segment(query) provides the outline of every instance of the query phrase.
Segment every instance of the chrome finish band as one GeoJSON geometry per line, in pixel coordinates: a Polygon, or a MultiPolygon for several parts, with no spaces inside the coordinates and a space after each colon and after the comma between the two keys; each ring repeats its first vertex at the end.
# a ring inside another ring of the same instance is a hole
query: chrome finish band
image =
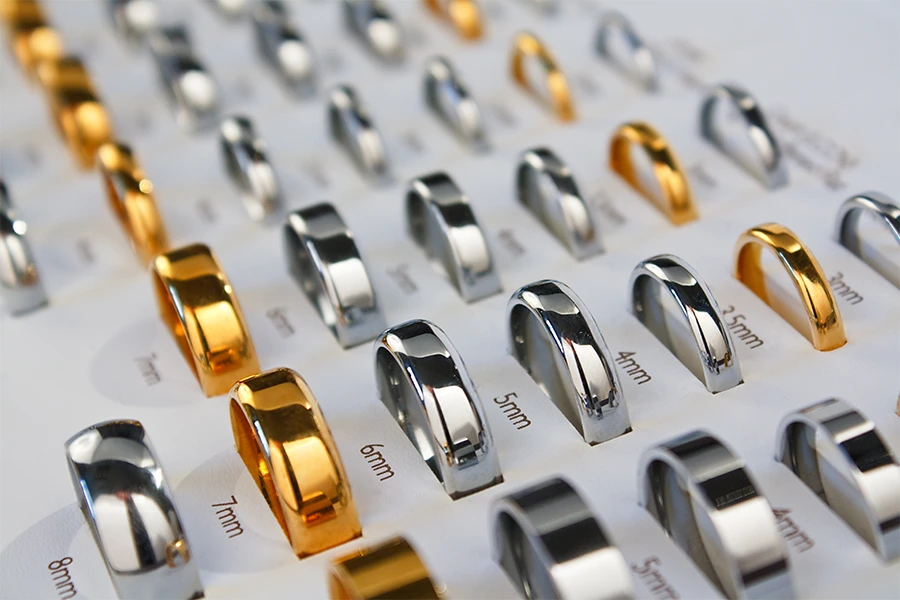
{"type": "Polygon", "coordinates": [[[620,13],[613,11],[607,11],[602,18],[596,39],[596,49],[599,54],[641,85],[648,91],[655,91],[659,89],[658,72],[654,55],[650,48],[638,34],[629,21],[620,13]],[[613,54],[610,39],[616,32],[620,32],[624,39],[630,53],[631,66],[623,63],[613,54]]]}
{"type": "Polygon", "coordinates": [[[316,76],[315,61],[312,49],[290,19],[286,5],[280,0],[265,0],[252,3],[250,14],[253,24],[259,53],[272,68],[288,89],[300,96],[307,96],[315,93],[315,80],[316,76]]]}
{"type": "Polygon", "coordinates": [[[26,238],[27,227],[25,222],[16,218],[4,183],[0,179],[0,255],[0,286],[4,306],[11,315],[22,315],[47,305],[48,300],[41,281],[36,263],[26,238]]]}
{"type": "Polygon", "coordinates": [[[864,213],[872,214],[887,227],[895,241],[900,245],[900,208],[892,198],[880,192],[871,191],[856,195],[846,200],[841,206],[838,211],[835,236],[836,240],[888,280],[896,287],[900,288],[900,266],[876,261],[869,261],[864,258],[862,249],[863,241],[859,234],[859,220],[864,213]]]}
{"type": "Polygon", "coordinates": [[[728,598],[789,598],[794,596],[787,551],[770,504],[762,494],[741,459],[714,437],[704,431],[694,431],[645,451],[641,458],[639,474],[641,503],[675,542],[728,598]]]}
{"type": "Polygon", "coordinates": [[[276,173],[266,154],[265,143],[256,133],[253,124],[248,118],[241,116],[234,116],[223,119],[219,127],[222,156],[229,176],[233,184],[240,190],[242,202],[248,214],[256,222],[273,222],[279,215],[282,208],[281,188],[276,173]]]}
{"type": "Polygon", "coordinates": [[[466,197],[447,174],[438,172],[415,179],[409,185],[406,198],[406,211],[408,232],[417,245],[421,247],[432,261],[441,267],[465,302],[473,302],[501,291],[501,284],[495,271],[490,249],[466,197]]]}
{"type": "Polygon", "coordinates": [[[237,20],[245,16],[251,0],[208,0],[221,15],[231,20],[237,20]]]}
{"type": "Polygon", "coordinates": [[[487,150],[488,144],[484,122],[478,105],[448,59],[439,55],[428,60],[425,67],[425,78],[424,87],[426,103],[437,116],[461,139],[476,149],[487,150]]]}
{"type": "Polygon", "coordinates": [[[161,10],[157,0],[107,0],[106,2],[109,14],[116,32],[130,44],[136,47],[142,43],[146,35],[159,26],[161,22],[161,10]]]}
{"type": "Polygon", "coordinates": [[[330,92],[328,106],[328,118],[330,135],[349,156],[363,174],[373,179],[386,180],[390,178],[390,165],[384,142],[361,101],[358,97],[354,88],[346,85],[338,85],[330,92]]]}
{"type": "Polygon", "coordinates": [[[333,205],[322,203],[293,212],[289,215],[283,229],[284,249],[290,272],[321,317],[343,347],[348,348],[377,337],[387,326],[377,302],[374,290],[352,234],[333,205]]]}
{"type": "Polygon", "coordinates": [[[474,386],[459,355],[444,332],[434,324],[423,320],[414,320],[389,328],[376,342],[374,348],[376,382],[379,397],[452,499],[458,499],[503,481],[499,461],[484,411],[474,386]]]}
{"type": "Polygon", "coordinates": [[[776,139],[767,124],[762,111],[754,97],[745,90],[733,85],[719,84],[711,90],[702,104],[700,116],[700,129],[701,135],[732,160],[762,181],[768,189],[776,189],[789,183],[786,162],[776,139]],[[716,124],[716,107],[722,102],[727,102],[739,112],[746,126],[747,137],[756,150],[755,160],[747,158],[735,149],[735,144],[729,142],[716,124]]]}
{"type": "Polygon", "coordinates": [[[731,335],[724,323],[719,307],[707,285],[693,268],[677,256],[669,255],[659,255],[638,263],[632,273],[629,287],[634,315],[687,367],[704,383],[710,392],[716,393],[724,391],[743,383],[743,377],[731,335]],[[696,344],[696,351],[686,350],[678,343],[669,325],[667,313],[662,304],[662,287],[675,300],[696,344]]]}
{"type": "Polygon", "coordinates": [[[533,148],[522,153],[517,172],[516,182],[519,201],[534,214],[557,239],[564,244],[572,256],[579,260],[604,252],[603,248],[591,214],[578,188],[571,170],[548,148],[533,148]]]}
{"type": "Polygon", "coordinates": [[[404,58],[405,51],[404,47],[405,43],[403,30],[388,8],[379,0],[343,0],[345,23],[349,29],[373,55],[382,60],[389,63],[401,62],[404,58]]]}
{"type": "Polygon", "coordinates": [[[873,423],[841,399],[831,398],[787,415],[779,425],[776,458],[793,470],[796,475],[888,562],[900,557],[900,466],[873,423]]]}
{"type": "Polygon", "coordinates": [[[66,441],[66,452],[75,490],[85,517],[104,560],[119,598],[152,600],[166,598],[189,599],[202,598],[204,594],[196,567],[164,473],[142,425],[136,421],[108,421],[87,428],[66,441]]]}
{"type": "Polygon", "coordinates": [[[576,490],[563,479],[553,478],[496,500],[492,505],[493,541],[493,555],[523,596],[527,598],[592,599],[631,598],[635,596],[629,568],[621,553],[576,490]]]}
{"type": "Polygon", "coordinates": [[[541,280],[522,287],[513,294],[507,305],[508,351],[520,364],[589,443],[594,444],[605,442],[632,430],[622,390],[610,352],[589,310],[573,291],[563,283],[551,280],[541,280]]]}

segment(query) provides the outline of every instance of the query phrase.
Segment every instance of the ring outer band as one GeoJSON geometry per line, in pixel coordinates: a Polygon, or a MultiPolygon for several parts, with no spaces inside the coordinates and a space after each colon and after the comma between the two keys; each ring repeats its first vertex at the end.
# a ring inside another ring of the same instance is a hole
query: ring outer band
{"type": "Polygon", "coordinates": [[[361,548],[353,553],[339,558],[333,562],[329,579],[329,595],[332,600],[378,600],[385,599],[408,600],[437,600],[441,597],[426,567],[419,557],[416,551],[405,538],[399,536],[373,546],[361,548]]]}
{"type": "Polygon", "coordinates": [[[462,38],[471,41],[481,38],[483,34],[483,21],[479,5],[473,0],[446,0],[445,7],[441,5],[442,0],[424,0],[426,7],[439,17],[448,19],[453,25],[462,38]]]}
{"type": "Polygon", "coordinates": [[[900,289],[900,266],[893,263],[885,264],[879,261],[867,260],[863,255],[863,241],[859,233],[859,221],[864,213],[869,213],[882,222],[889,231],[896,243],[900,245],[900,208],[892,198],[882,192],[870,191],[859,194],[847,199],[841,206],[838,211],[835,230],[835,239],[856,256],[865,262],[896,287],[900,289]]]}
{"type": "Polygon", "coordinates": [[[567,79],[547,47],[532,32],[520,32],[514,39],[510,62],[510,70],[513,80],[521,87],[533,95],[539,97],[537,89],[529,79],[525,63],[526,58],[532,58],[538,61],[546,77],[546,86],[550,94],[550,105],[558,119],[564,122],[574,121],[577,117],[572,96],[567,79]]]}

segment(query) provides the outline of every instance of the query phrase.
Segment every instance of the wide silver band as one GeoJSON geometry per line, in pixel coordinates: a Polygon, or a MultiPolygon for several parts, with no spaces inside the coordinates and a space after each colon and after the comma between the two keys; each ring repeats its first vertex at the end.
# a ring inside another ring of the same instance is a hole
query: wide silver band
{"type": "Polygon", "coordinates": [[[424,93],[427,106],[461,139],[475,149],[486,150],[488,145],[484,121],[478,105],[448,59],[438,55],[428,60],[425,67],[424,93]]]}
{"type": "Polygon", "coordinates": [[[404,60],[405,48],[405,38],[402,28],[383,2],[379,0],[343,0],[345,24],[354,35],[374,56],[387,63],[396,63],[404,60]]]}
{"type": "Polygon", "coordinates": [[[248,214],[254,221],[272,223],[280,215],[282,208],[281,188],[275,171],[266,154],[265,143],[257,134],[251,120],[242,116],[232,116],[223,119],[219,127],[221,152],[228,176],[241,193],[241,200],[248,214]]]}
{"type": "Polygon", "coordinates": [[[507,304],[508,350],[574,426],[589,444],[601,443],[631,431],[630,419],[612,357],[595,321],[590,312],[577,295],[565,284],[552,280],[541,280],[522,287],[514,293],[507,304]]]}
{"type": "Polygon", "coordinates": [[[501,286],[487,241],[466,197],[447,173],[437,172],[410,181],[406,198],[407,229],[411,237],[433,262],[440,266],[465,302],[473,302],[501,291],[501,286]]]}
{"type": "Polygon", "coordinates": [[[724,323],[720,310],[709,288],[692,267],[675,255],[659,255],[638,263],[632,273],[629,286],[634,315],[687,367],[704,383],[710,392],[717,393],[743,383],[743,377],[731,335],[724,323]],[[673,333],[666,310],[662,303],[662,292],[663,288],[674,299],[695,343],[695,349],[686,348],[673,333]]]}
{"type": "Polygon", "coordinates": [[[330,135],[349,156],[363,175],[376,180],[386,180],[390,178],[390,167],[389,158],[381,135],[375,127],[368,113],[352,87],[345,85],[338,85],[329,93],[328,110],[328,119],[330,135]]]}
{"type": "Polygon", "coordinates": [[[888,280],[896,287],[900,288],[900,265],[871,260],[864,256],[863,249],[863,241],[859,233],[859,222],[863,214],[867,213],[872,215],[886,226],[895,241],[900,245],[900,208],[892,198],[885,194],[874,191],[869,191],[852,197],[846,200],[838,210],[835,235],[836,240],[888,280]]]}
{"type": "Polygon", "coordinates": [[[572,173],[563,161],[547,148],[535,148],[523,152],[517,171],[516,182],[518,198],[567,249],[574,258],[580,260],[603,252],[602,244],[589,209],[578,188],[572,173]]]}
{"type": "Polygon", "coordinates": [[[493,555],[523,596],[529,599],[557,598],[562,599],[625,599],[635,597],[630,570],[621,553],[575,489],[563,479],[553,478],[496,500],[492,505],[493,555]]]}
{"type": "Polygon", "coordinates": [[[481,402],[462,360],[444,332],[434,324],[424,320],[414,320],[389,328],[376,342],[374,348],[376,383],[379,397],[451,497],[458,499],[503,481],[497,454],[481,402]]]}
{"type": "Polygon", "coordinates": [[[675,542],[728,598],[792,598],[793,590],[787,552],[771,507],[740,459],[717,439],[704,431],[695,431],[645,451],[640,459],[639,479],[641,503],[675,542]]]}
{"type": "Polygon", "coordinates": [[[190,599],[203,597],[203,591],[196,566],[163,471],[142,425],[136,421],[109,421],[84,429],[66,442],[66,451],[75,490],[85,517],[105,562],[119,598],[160,599],[190,599]]]}
{"type": "Polygon", "coordinates": [[[720,84],[711,89],[702,104],[700,115],[700,127],[701,135],[737,164],[761,180],[768,189],[776,189],[789,183],[786,162],[775,137],[768,126],[761,109],[753,96],[743,89],[731,84],[720,84]],[[723,102],[729,103],[740,115],[744,122],[748,140],[755,150],[755,154],[752,158],[737,150],[734,142],[729,141],[717,124],[716,107],[723,102]]]}
{"type": "Polygon", "coordinates": [[[130,44],[136,47],[142,43],[146,35],[159,26],[161,22],[161,8],[156,0],[106,0],[108,12],[116,32],[130,44]]]}
{"type": "Polygon", "coordinates": [[[4,306],[11,315],[23,315],[46,305],[48,300],[42,284],[36,262],[26,238],[27,226],[25,222],[16,218],[5,184],[0,179],[0,286],[4,306]]]}
{"type": "Polygon", "coordinates": [[[387,327],[377,302],[374,290],[352,234],[332,204],[322,203],[289,214],[283,229],[284,251],[290,272],[321,317],[343,347],[347,348],[375,338],[387,327]]]}
{"type": "Polygon", "coordinates": [[[300,33],[290,18],[287,7],[281,0],[262,0],[252,3],[250,10],[258,52],[274,71],[288,89],[299,96],[308,96],[315,92],[316,69],[314,55],[311,47],[300,33]]]}
{"type": "Polygon", "coordinates": [[[832,397],[786,416],[779,425],[776,458],[793,470],[796,475],[888,562],[900,557],[900,466],[873,423],[842,400],[832,397]]]}
{"type": "Polygon", "coordinates": [[[603,57],[612,63],[630,78],[636,81],[648,91],[656,91],[659,86],[657,67],[653,53],[628,20],[620,13],[613,11],[606,11],[602,17],[596,40],[596,50],[603,57]],[[614,55],[612,49],[614,47],[610,40],[615,34],[622,34],[629,53],[630,64],[623,62],[614,55]]]}

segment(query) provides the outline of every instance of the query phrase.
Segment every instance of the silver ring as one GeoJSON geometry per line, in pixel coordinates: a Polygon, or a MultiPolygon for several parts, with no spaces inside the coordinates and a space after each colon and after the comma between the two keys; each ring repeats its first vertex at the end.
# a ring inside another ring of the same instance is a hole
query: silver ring
{"type": "Polygon", "coordinates": [[[139,421],[107,421],[87,428],[66,441],[66,452],[75,490],[85,517],[104,560],[119,598],[157,599],[162,598],[195,599],[204,595],[196,566],[163,471],[144,429],[139,421]]]}
{"type": "Polygon", "coordinates": [[[409,185],[406,198],[406,211],[408,232],[417,245],[422,248],[430,259],[440,266],[465,302],[473,302],[500,292],[501,285],[495,270],[489,246],[466,197],[447,174],[438,172],[412,180],[409,185]]]}
{"type": "Polygon", "coordinates": [[[594,599],[618,598],[635,598],[630,570],[621,553],[579,494],[568,482],[559,478],[552,478],[494,501],[492,511],[494,560],[498,562],[525,598],[594,599]]]}
{"type": "Polygon", "coordinates": [[[675,542],[728,598],[785,598],[794,597],[787,552],[770,505],[742,461],[716,438],[703,431],[694,431],[645,451],[641,457],[639,474],[641,503],[675,542]]]}
{"type": "Polygon", "coordinates": [[[218,119],[219,105],[219,89],[214,79],[194,55],[189,34],[186,27],[180,25],[156,28],[148,37],[149,45],[165,90],[176,115],[176,121],[181,129],[188,132],[193,132],[212,127],[218,119]]]}
{"type": "Polygon", "coordinates": [[[404,58],[404,33],[394,16],[380,0],[343,0],[345,23],[358,40],[376,57],[388,63],[394,63],[401,62],[404,58]]]}
{"type": "Polygon", "coordinates": [[[486,150],[488,146],[484,121],[478,105],[455,70],[452,64],[447,58],[439,56],[430,58],[426,64],[424,88],[426,104],[456,135],[476,149],[486,150]]]}
{"type": "Polygon", "coordinates": [[[256,133],[253,124],[248,118],[241,116],[234,116],[223,119],[219,127],[221,152],[227,172],[232,182],[240,191],[243,205],[250,217],[256,222],[271,222],[280,214],[282,207],[281,189],[276,173],[266,154],[265,143],[256,133]]]}
{"type": "Polygon", "coordinates": [[[887,227],[896,242],[900,245],[900,208],[892,198],[880,192],[871,191],[856,195],[846,200],[838,210],[835,237],[838,242],[892,283],[896,287],[900,288],[900,266],[868,259],[863,255],[862,246],[862,240],[859,234],[859,221],[863,213],[869,213],[873,215],[887,227]]]}
{"type": "Polygon", "coordinates": [[[648,91],[654,91],[658,89],[659,85],[656,63],[653,53],[628,20],[620,13],[613,11],[606,11],[602,17],[596,40],[596,48],[598,53],[607,60],[611,62],[624,73],[639,83],[648,91]],[[631,65],[624,64],[613,54],[609,38],[618,30],[623,36],[630,53],[631,65]]]}
{"type": "Polygon", "coordinates": [[[21,315],[31,312],[48,304],[48,299],[44,290],[34,256],[26,238],[27,226],[25,222],[16,218],[4,182],[0,179],[0,237],[3,241],[0,245],[0,287],[4,306],[11,315],[21,315]]]}
{"type": "Polygon", "coordinates": [[[839,399],[831,398],[787,415],[778,426],[778,446],[776,458],[786,465],[839,516],[888,562],[900,557],[900,467],[873,422],[839,399]]]}
{"type": "Polygon", "coordinates": [[[581,195],[571,171],[552,151],[546,148],[535,148],[523,152],[517,171],[516,182],[519,201],[542,222],[547,229],[565,246],[573,257],[580,260],[603,252],[603,247],[592,217],[586,203],[581,195]]]}
{"type": "Polygon", "coordinates": [[[718,305],[708,287],[693,268],[675,255],[659,255],[638,263],[632,273],[629,286],[634,315],[687,367],[704,383],[710,392],[716,393],[724,391],[743,383],[743,378],[739,362],[730,333],[725,325],[718,305]],[[676,343],[666,310],[662,305],[662,287],[674,299],[696,344],[697,352],[682,351],[682,345],[676,343]]]}
{"type": "Polygon", "coordinates": [[[338,85],[330,92],[328,106],[328,118],[330,135],[349,156],[360,171],[368,177],[381,180],[390,179],[390,165],[384,142],[353,87],[345,85],[338,85]]]}
{"type": "Polygon", "coordinates": [[[711,89],[701,107],[700,122],[701,135],[738,165],[761,180],[768,189],[776,189],[789,183],[786,163],[776,138],[767,124],[763,113],[754,97],[745,90],[733,85],[720,84],[711,89]],[[735,144],[729,142],[715,122],[716,106],[721,102],[727,102],[739,112],[746,127],[748,139],[757,152],[754,158],[747,158],[735,148],[735,144]]]}
{"type": "Polygon", "coordinates": [[[247,11],[250,0],[207,0],[214,6],[218,13],[230,20],[237,20],[243,18],[247,11]]]}
{"type": "Polygon", "coordinates": [[[258,52],[275,72],[289,90],[300,96],[308,96],[314,93],[316,73],[314,55],[310,45],[299,32],[290,18],[286,5],[280,0],[263,0],[251,4],[250,12],[255,34],[258,52]]]}
{"type": "Polygon", "coordinates": [[[577,295],[565,284],[552,280],[541,280],[522,287],[514,293],[507,304],[508,350],[579,432],[588,443],[595,444],[604,442],[631,431],[631,425],[621,386],[608,348],[590,312],[577,295]]]}
{"type": "Polygon", "coordinates": [[[115,30],[121,36],[132,46],[137,47],[142,43],[146,35],[159,26],[161,21],[161,12],[159,4],[156,0],[106,0],[107,8],[115,30]]]}
{"type": "Polygon", "coordinates": [[[376,380],[378,396],[443,486],[448,495],[455,500],[503,481],[499,461],[482,405],[462,360],[445,333],[435,325],[425,320],[414,320],[390,328],[381,334],[374,347],[376,380]]]}
{"type": "Polygon", "coordinates": [[[377,302],[374,290],[352,234],[332,204],[322,203],[289,213],[283,229],[284,249],[290,272],[321,317],[343,347],[348,348],[377,337],[387,327],[377,302]]]}

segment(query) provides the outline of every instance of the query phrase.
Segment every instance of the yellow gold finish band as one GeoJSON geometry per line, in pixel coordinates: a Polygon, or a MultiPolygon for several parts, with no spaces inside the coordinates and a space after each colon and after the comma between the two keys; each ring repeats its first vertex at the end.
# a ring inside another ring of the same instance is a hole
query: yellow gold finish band
{"type": "Polygon", "coordinates": [[[847,341],[840,312],[828,282],[819,264],[813,255],[791,230],[779,224],[767,223],[747,230],[737,240],[734,257],[735,265],[734,276],[766,303],[772,305],[761,261],[763,248],[767,248],[775,254],[792,279],[808,316],[812,343],[817,350],[824,351],[834,350],[844,345],[847,341]]]}
{"type": "Polygon", "coordinates": [[[98,150],[99,168],[110,205],[125,231],[142,265],[146,267],[153,258],[168,249],[169,244],[164,225],[153,196],[153,185],[137,162],[130,148],[121,143],[105,143],[98,150]]]}
{"type": "Polygon", "coordinates": [[[359,537],[362,533],[351,491],[337,448],[320,409],[305,381],[295,372],[286,368],[278,368],[246,378],[236,384],[231,392],[230,414],[236,449],[258,486],[298,557],[303,558],[359,537]]]}
{"type": "Polygon", "coordinates": [[[534,57],[542,68],[546,75],[546,86],[550,94],[550,103],[557,117],[563,121],[573,121],[576,117],[572,96],[566,78],[548,49],[534,34],[527,32],[521,32],[515,37],[511,57],[511,74],[515,82],[531,94],[540,97],[538,90],[529,79],[526,72],[525,63],[526,58],[534,57]]]}
{"type": "Polygon", "coordinates": [[[680,225],[697,219],[698,215],[686,176],[676,156],[663,136],[646,122],[630,122],[622,125],[614,132],[610,144],[609,167],[618,174],[634,189],[661,209],[672,223],[680,225]],[[642,184],[632,159],[631,152],[631,144],[638,144],[644,149],[652,163],[654,174],[663,193],[662,204],[642,184]]]}
{"type": "Polygon", "coordinates": [[[62,58],[64,51],[60,37],[54,29],[48,25],[39,3],[35,0],[0,0],[0,15],[5,23],[14,55],[25,73],[34,80],[37,66],[43,60],[62,58]]]}
{"type": "Polygon", "coordinates": [[[161,318],[173,335],[180,349],[197,378],[206,397],[227,393],[238,379],[260,372],[259,365],[253,344],[235,293],[211,250],[203,244],[194,244],[165,252],[154,259],[152,270],[155,290],[161,318]]]}
{"type": "Polygon", "coordinates": [[[433,600],[441,598],[431,579],[427,569],[409,543],[402,537],[397,537],[378,545],[358,550],[333,562],[331,575],[329,579],[329,588],[331,600],[369,600],[384,599],[415,600],[433,600]]]}
{"type": "Polygon", "coordinates": [[[449,19],[462,38],[469,40],[475,40],[481,38],[483,33],[483,23],[480,9],[475,0],[447,0],[442,4],[442,0],[424,0],[427,7],[438,16],[449,19]]]}

